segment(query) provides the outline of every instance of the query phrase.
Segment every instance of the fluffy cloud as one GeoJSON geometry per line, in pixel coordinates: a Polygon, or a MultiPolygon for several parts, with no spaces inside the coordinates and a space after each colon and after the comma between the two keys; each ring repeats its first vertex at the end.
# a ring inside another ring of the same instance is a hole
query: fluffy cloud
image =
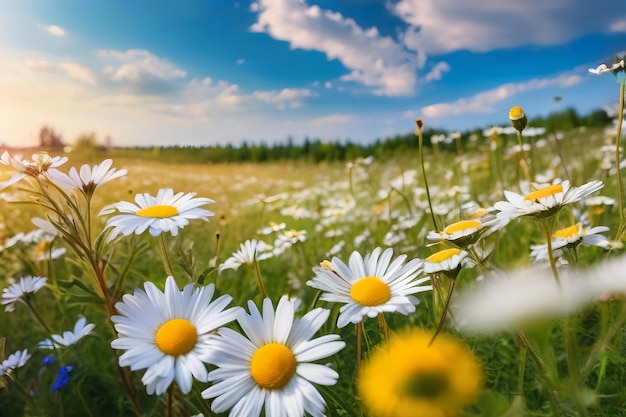
{"type": "Polygon", "coordinates": [[[50,25],[46,27],[47,32],[52,35],[60,37],[64,36],[66,32],[65,31],[62,27],[55,25],[50,25]]]}
{"type": "Polygon", "coordinates": [[[316,50],[325,53],[328,59],[338,59],[350,72],[342,77],[342,80],[356,82],[373,88],[376,95],[398,96],[414,94],[417,82],[416,71],[420,64],[416,54],[409,51],[391,38],[382,36],[375,27],[363,29],[352,19],[345,17],[339,13],[322,9],[317,5],[307,6],[305,2],[296,0],[261,0],[250,9],[258,13],[257,22],[250,28],[253,31],[266,33],[275,39],[287,41],[292,49],[316,50]]]}
{"type": "Polygon", "coordinates": [[[147,50],[139,49],[131,49],[126,51],[108,50],[102,50],[98,51],[98,55],[101,59],[115,62],[106,66],[103,71],[104,76],[112,82],[130,87],[138,92],[147,93],[161,93],[172,89],[177,80],[186,78],[187,74],[185,70],[178,68],[167,60],[158,57],[147,50]]]}
{"type": "Polygon", "coordinates": [[[439,80],[443,77],[444,74],[450,71],[450,66],[445,62],[438,62],[426,75],[424,78],[425,81],[428,82],[439,80]]]}
{"type": "Polygon", "coordinates": [[[422,108],[421,111],[426,117],[433,118],[449,117],[464,114],[468,114],[489,113],[493,111],[493,105],[515,95],[526,91],[551,87],[555,86],[565,88],[573,86],[579,83],[583,78],[576,75],[565,75],[553,78],[535,79],[521,83],[507,83],[490,90],[482,92],[468,98],[462,98],[453,102],[433,104],[422,108]]]}
{"type": "Polygon", "coordinates": [[[58,63],[41,60],[27,60],[25,63],[26,67],[32,70],[39,71],[43,71],[53,73],[59,73],[64,74],[74,79],[79,80],[94,87],[98,82],[97,77],[91,69],[76,63],[70,62],[62,62],[58,63]]]}
{"type": "Polygon", "coordinates": [[[532,0],[520,2],[503,2],[499,0],[466,1],[448,0],[401,0],[394,4],[390,5],[390,9],[410,25],[404,38],[405,43],[413,49],[425,52],[430,55],[442,54],[459,50],[468,50],[482,52],[500,48],[509,48],[525,44],[548,45],[560,44],[589,33],[605,31],[613,26],[615,31],[622,27],[626,6],[623,0],[611,0],[594,3],[592,13],[588,0],[560,0],[556,1],[532,0]]]}
{"type": "Polygon", "coordinates": [[[281,90],[263,91],[255,91],[252,95],[254,98],[262,102],[276,104],[279,109],[283,109],[287,107],[294,108],[302,107],[304,103],[303,103],[302,99],[317,95],[308,89],[285,88],[281,90]]]}

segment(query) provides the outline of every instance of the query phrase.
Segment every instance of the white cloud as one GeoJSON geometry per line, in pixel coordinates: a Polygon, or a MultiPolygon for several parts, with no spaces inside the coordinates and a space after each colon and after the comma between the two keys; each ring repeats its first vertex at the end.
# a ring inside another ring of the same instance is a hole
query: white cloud
{"type": "Polygon", "coordinates": [[[529,0],[521,2],[504,2],[498,0],[465,1],[451,0],[401,0],[389,6],[392,11],[412,26],[407,31],[404,40],[407,46],[430,55],[442,54],[459,50],[467,50],[481,52],[530,44],[541,45],[553,45],[563,43],[588,33],[606,31],[612,23],[619,29],[623,23],[615,22],[615,16],[623,16],[626,11],[626,4],[621,0],[609,0],[594,3],[592,11],[588,0],[529,0]]]}
{"type": "Polygon", "coordinates": [[[626,32],[626,19],[622,19],[611,24],[610,28],[609,28],[611,32],[619,32],[623,33],[626,32]]]}
{"type": "Polygon", "coordinates": [[[113,81],[120,82],[138,82],[146,78],[153,79],[166,80],[181,79],[187,76],[186,71],[178,68],[168,61],[158,57],[147,50],[139,49],[132,49],[124,52],[115,50],[102,50],[98,51],[98,55],[104,59],[111,59],[122,64],[118,66],[108,65],[104,70],[104,74],[113,81]]]}
{"type": "Polygon", "coordinates": [[[322,9],[316,5],[308,7],[304,1],[288,0],[261,0],[255,4],[254,10],[259,13],[257,22],[250,29],[254,31],[266,33],[275,39],[287,41],[292,49],[316,50],[325,53],[328,59],[337,59],[351,72],[343,76],[341,80],[357,82],[373,88],[376,95],[400,96],[413,94],[417,83],[416,70],[420,64],[416,54],[409,51],[389,37],[381,36],[375,27],[363,30],[353,19],[347,18],[339,13],[322,9]]]}
{"type": "Polygon", "coordinates": [[[317,95],[308,89],[286,88],[278,91],[274,90],[270,91],[255,91],[252,95],[254,98],[262,102],[276,104],[281,110],[287,107],[294,108],[301,107],[303,103],[302,99],[317,95]]]}
{"type": "Polygon", "coordinates": [[[515,95],[526,91],[551,87],[555,86],[563,88],[571,87],[582,81],[582,77],[575,75],[565,75],[553,78],[535,79],[521,83],[509,83],[501,85],[493,89],[482,92],[468,98],[462,98],[453,102],[439,103],[423,107],[421,111],[426,117],[433,118],[449,117],[464,114],[468,114],[489,113],[493,111],[493,105],[515,95]]]}
{"type": "Polygon", "coordinates": [[[443,77],[444,74],[450,71],[450,66],[445,62],[438,62],[426,75],[424,78],[425,82],[429,82],[439,80],[443,77]]]}
{"type": "Polygon", "coordinates": [[[24,65],[28,68],[35,71],[40,71],[62,73],[76,79],[88,84],[94,86],[98,83],[98,79],[91,69],[76,63],[70,62],[64,62],[56,63],[43,60],[26,60],[24,65]]]}
{"type": "Polygon", "coordinates": [[[46,27],[47,32],[52,35],[55,36],[61,37],[65,35],[66,34],[65,30],[61,27],[57,25],[50,25],[46,27]]]}

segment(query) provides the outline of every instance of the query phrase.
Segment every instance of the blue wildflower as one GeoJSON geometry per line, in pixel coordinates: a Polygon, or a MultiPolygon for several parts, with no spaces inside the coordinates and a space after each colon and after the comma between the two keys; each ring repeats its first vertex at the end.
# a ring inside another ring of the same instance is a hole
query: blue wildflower
{"type": "Polygon", "coordinates": [[[66,366],[62,366],[58,371],[57,377],[52,386],[51,392],[54,392],[63,388],[69,383],[70,379],[70,375],[74,367],[68,365],[66,366]]]}

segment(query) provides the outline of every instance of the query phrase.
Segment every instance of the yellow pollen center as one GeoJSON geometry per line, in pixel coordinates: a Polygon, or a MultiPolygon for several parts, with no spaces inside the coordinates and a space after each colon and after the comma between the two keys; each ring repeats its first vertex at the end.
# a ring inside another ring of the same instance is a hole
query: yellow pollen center
{"type": "Polygon", "coordinates": [[[514,106],[510,108],[509,115],[509,119],[512,120],[516,120],[521,118],[526,114],[521,106],[514,106]]]}
{"type": "Polygon", "coordinates": [[[175,216],[179,213],[176,207],[168,205],[155,205],[138,210],[135,214],[138,216],[146,217],[161,218],[166,218],[175,216]]]}
{"type": "Polygon", "coordinates": [[[250,367],[251,377],[262,387],[268,389],[279,389],[284,387],[291,379],[296,371],[296,360],[291,350],[287,347],[278,343],[270,343],[263,346],[256,351],[252,357],[250,367]]]}
{"type": "Polygon", "coordinates": [[[178,356],[187,353],[195,346],[197,339],[197,331],[195,327],[190,321],[183,319],[173,319],[164,323],[156,333],[156,345],[165,354],[173,356],[178,356]]]}
{"type": "Polygon", "coordinates": [[[358,304],[366,306],[376,306],[386,303],[391,297],[391,291],[389,286],[382,280],[376,277],[368,276],[356,281],[352,286],[350,292],[351,298],[358,304]]]}
{"type": "Polygon", "coordinates": [[[454,234],[455,232],[459,232],[464,231],[468,229],[479,229],[481,225],[480,221],[474,220],[464,220],[452,224],[446,227],[443,231],[447,234],[454,234]]]}
{"type": "Polygon", "coordinates": [[[449,259],[456,255],[457,255],[461,252],[459,249],[453,248],[449,248],[451,249],[446,249],[438,252],[426,258],[426,261],[434,263],[439,263],[449,259]]]}
{"type": "Polygon", "coordinates": [[[580,231],[581,225],[580,223],[575,224],[575,225],[565,228],[559,230],[554,233],[555,238],[556,237],[563,238],[573,237],[574,236],[580,231]]]}
{"type": "Polygon", "coordinates": [[[563,187],[559,184],[554,184],[532,192],[525,196],[524,200],[536,201],[550,196],[554,195],[563,191],[563,187]]]}

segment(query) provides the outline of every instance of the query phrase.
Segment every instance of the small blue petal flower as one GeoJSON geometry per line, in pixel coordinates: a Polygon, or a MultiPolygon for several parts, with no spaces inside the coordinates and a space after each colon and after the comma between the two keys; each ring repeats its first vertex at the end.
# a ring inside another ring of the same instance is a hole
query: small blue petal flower
{"type": "Polygon", "coordinates": [[[68,366],[63,366],[59,369],[57,377],[51,388],[51,392],[54,392],[63,388],[70,382],[70,374],[73,369],[73,366],[66,365],[68,366]]]}
{"type": "Polygon", "coordinates": [[[56,362],[55,361],[52,355],[47,355],[42,359],[41,364],[47,366],[52,365],[56,362]]]}

